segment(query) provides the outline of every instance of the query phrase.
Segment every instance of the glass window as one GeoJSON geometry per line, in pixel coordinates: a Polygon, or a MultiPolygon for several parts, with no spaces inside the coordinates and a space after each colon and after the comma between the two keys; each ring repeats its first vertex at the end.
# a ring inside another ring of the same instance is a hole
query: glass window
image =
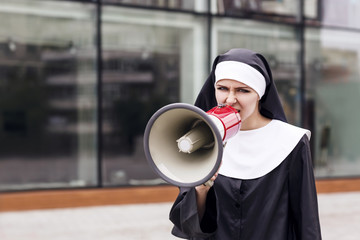
{"type": "Polygon", "coordinates": [[[316,171],[316,175],[320,177],[347,176],[360,175],[360,150],[359,146],[360,138],[360,130],[359,126],[360,118],[359,108],[360,96],[360,47],[358,43],[360,42],[360,33],[326,29],[307,29],[306,34],[306,65],[308,92],[307,100],[309,103],[309,113],[312,117],[312,121],[314,126],[313,137],[316,171]]]}
{"type": "Polygon", "coordinates": [[[323,5],[323,17],[322,19],[323,25],[332,26],[344,27],[355,28],[360,29],[360,1],[348,0],[344,0],[340,1],[336,0],[323,0],[322,7],[323,5]]]}
{"type": "Polygon", "coordinates": [[[119,3],[129,5],[139,6],[146,7],[150,7],[168,9],[177,10],[194,11],[203,12],[207,11],[207,0],[195,0],[197,1],[191,0],[103,0],[103,3],[110,3],[114,4],[119,3]]]}
{"type": "Polygon", "coordinates": [[[102,28],[103,36],[103,112],[103,177],[104,185],[141,185],[162,183],[151,169],[145,158],[143,147],[143,135],[147,122],[155,111],[167,104],[175,102],[182,102],[193,103],[206,77],[207,59],[206,18],[189,15],[156,11],[110,7],[103,7],[103,24],[102,28]]]}
{"type": "Polygon", "coordinates": [[[285,15],[296,15],[298,11],[298,5],[297,1],[285,0],[217,0],[217,4],[216,8],[218,13],[227,15],[232,16],[238,16],[236,15],[242,16],[247,14],[256,13],[265,13],[285,15]]]}
{"type": "Polygon", "coordinates": [[[319,0],[304,0],[304,16],[307,18],[313,19],[315,18],[319,18],[318,14],[319,0]]]}
{"type": "Polygon", "coordinates": [[[0,190],[37,188],[75,187],[93,185],[97,184],[96,157],[96,61],[94,37],[96,32],[95,23],[95,9],[93,5],[70,2],[52,1],[40,1],[13,0],[1,2],[0,11],[0,167],[0,190]]]}
{"type": "MultiPolygon", "coordinates": [[[[212,8],[215,13],[223,14],[229,16],[237,16],[257,18],[259,14],[266,14],[270,18],[274,17],[275,20],[280,21],[276,16],[282,15],[283,17],[287,17],[292,16],[288,19],[285,18],[281,21],[287,21],[294,22],[296,18],[299,14],[300,6],[300,1],[286,0],[213,0],[212,8]]],[[[305,17],[314,19],[318,17],[318,0],[304,0],[304,13],[305,17]]]]}
{"type": "Polygon", "coordinates": [[[212,40],[213,45],[212,49],[213,59],[218,53],[222,53],[232,48],[248,48],[263,54],[267,59],[270,65],[285,111],[288,121],[296,125],[300,125],[300,94],[299,90],[300,80],[300,66],[298,61],[299,51],[299,45],[296,36],[295,28],[287,26],[281,25],[263,23],[246,20],[222,19],[217,19],[214,22],[214,32],[212,40]]]}

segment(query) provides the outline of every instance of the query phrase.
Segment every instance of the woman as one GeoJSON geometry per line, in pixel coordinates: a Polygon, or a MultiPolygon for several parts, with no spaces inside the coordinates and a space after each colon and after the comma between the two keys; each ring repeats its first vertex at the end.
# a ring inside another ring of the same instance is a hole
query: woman
{"type": "Polygon", "coordinates": [[[230,105],[239,111],[242,119],[241,131],[228,141],[223,154],[222,164],[218,173],[211,179],[215,181],[213,187],[203,185],[192,188],[181,188],[180,193],[173,206],[170,213],[170,220],[175,224],[172,233],[176,236],[189,239],[206,239],[229,240],[237,239],[256,240],[286,240],[301,239],[316,240],[321,238],[315,183],[309,145],[310,131],[288,124],[273,81],[271,71],[267,62],[263,56],[246,49],[233,49],[215,59],[211,73],[198,96],[195,105],[206,111],[219,104],[225,104],[230,105]]]}

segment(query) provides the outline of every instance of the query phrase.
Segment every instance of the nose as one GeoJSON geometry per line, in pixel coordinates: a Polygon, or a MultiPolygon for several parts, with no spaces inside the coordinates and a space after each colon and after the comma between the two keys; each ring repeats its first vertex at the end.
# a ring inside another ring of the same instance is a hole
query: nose
{"type": "Polygon", "coordinates": [[[229,94],[226,99],[226,104],[230,106],[234,105],[235,104],[237,100],[236,101],[236,97],[233,93],[229,93],[229,94]]]}

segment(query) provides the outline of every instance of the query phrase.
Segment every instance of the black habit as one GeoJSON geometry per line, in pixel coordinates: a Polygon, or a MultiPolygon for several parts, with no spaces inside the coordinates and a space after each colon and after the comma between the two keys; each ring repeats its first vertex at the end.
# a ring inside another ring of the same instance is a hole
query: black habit
{"type": "MultiPolygon", "coordinates": [[[[296,140],[294,145],[282,159],[278,160],[279,164],[264,174],[251,178],[244,178],[224,176],[220,173],[216,179],[214,185],[209,191],[207,196],[205,213],[201,221],[198,214],[195,188],[182,188],[170,212],[170,220],[175,224],[172,233],[176,236],[188,239],[199,240],[211,239],[222,240],[315,240],[321,239],[316,190],[309,144],[309,139],[305,134],[296,140]]],[[[263,56],[245,49],[233,49],[228,52],[217,57],[214,62],[212,70],[197,99],[195,105],[206,111],[217,105],[215,97],[214,80],[214,71],[218,63],[222,61],[237,61],[245,63],[255,68],[266,78],[266,91],[260,102],[260,113],[271,119],[275,119],[286,123],[286,118],[280,102],[268,63],[263,56]]]]}

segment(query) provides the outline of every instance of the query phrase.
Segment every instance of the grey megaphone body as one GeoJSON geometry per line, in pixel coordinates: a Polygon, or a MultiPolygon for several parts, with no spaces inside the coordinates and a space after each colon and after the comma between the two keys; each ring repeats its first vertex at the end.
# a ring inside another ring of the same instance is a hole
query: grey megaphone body
{"type": "Polygon", "coordinates": [[[158,110],[150,119],[146,127],[144,135],[144,145],[145,155],[150,165],[157,174],[165,181],[173,185],[181,187],[192,187],[207,183],[218,170],[221,163],[223,152],[223,145],[227,140],[237,134],[240,129],[241,119],[237,110],[229,106],[221,105],[214,108],[206,112],[192,105],[183,103],[173,103],[165,106],[158,110]]]}

